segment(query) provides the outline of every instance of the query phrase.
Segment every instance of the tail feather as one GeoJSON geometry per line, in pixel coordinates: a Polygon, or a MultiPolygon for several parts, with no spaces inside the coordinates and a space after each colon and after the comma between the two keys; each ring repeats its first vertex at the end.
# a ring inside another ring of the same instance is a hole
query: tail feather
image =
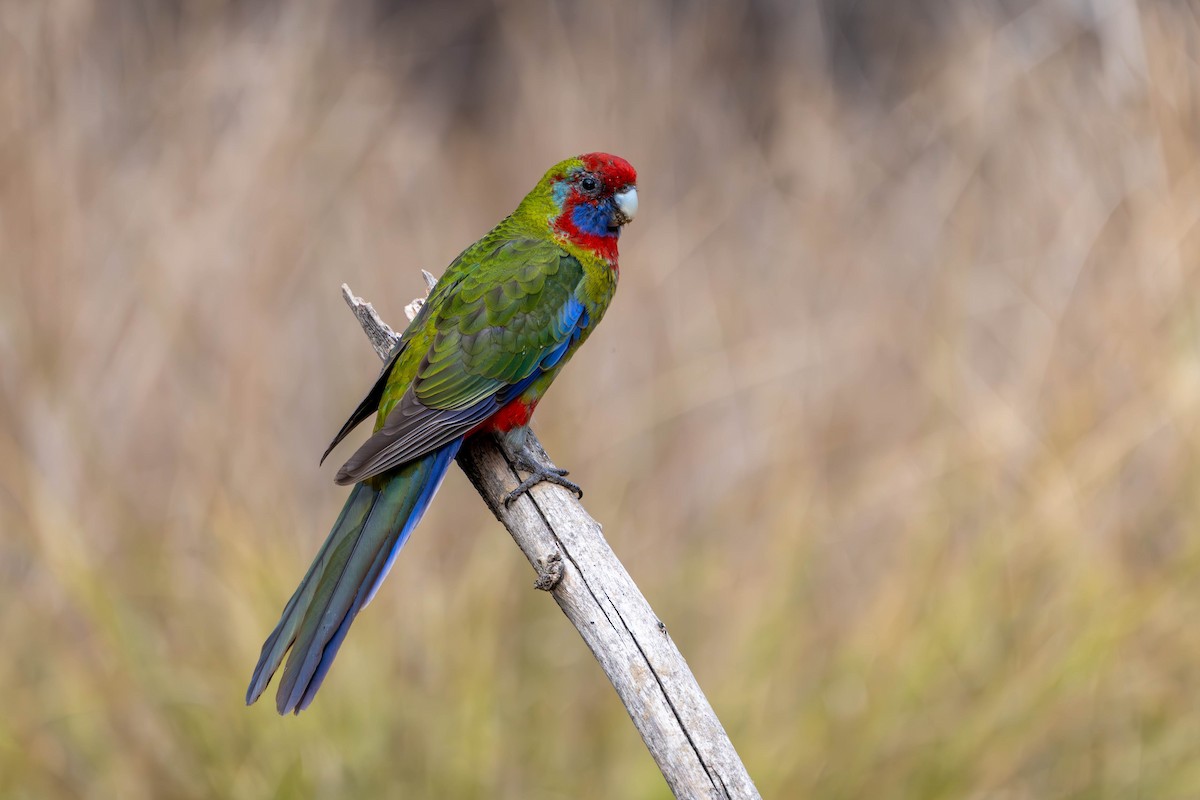
{"type": "Polygon", "coordinates": [[[265,643],[247,693],[247,703],[252,703],[261,695],[290,647],[277,695],[278,713],[298,713],[310,704],[325,677],[344,638],[357,613],[370,602],[403,545],[432,499],[461,443],[461,438],[385,477],[380,484],[357,483],[323,547],[287,606],[276,628],[265,643]]]}
{"type": "Polygon", "coordinates": [[[246,701],[247,705],[254,703],[263,693],[296,637],[296,631],[310,604],[320,578],[336,545],[344,538],[345,532],[360,529],[376,499],[376,494],[367,484],[358,484],[353,489],[330,533],[296,590],[285,606],[278,624],[264,643],[247,692],[246,701]]]}

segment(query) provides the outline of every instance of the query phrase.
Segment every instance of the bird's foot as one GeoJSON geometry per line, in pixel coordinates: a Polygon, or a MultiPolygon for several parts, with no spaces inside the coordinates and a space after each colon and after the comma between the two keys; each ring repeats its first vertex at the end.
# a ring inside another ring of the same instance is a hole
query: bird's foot
{"type": "Polygon", "coordinates": [[[527,449],[523,448],[508,454],[516,467],[522,471],[530,473],[518,486],[505,497],[504,503],[507,508],[520,497],[525,494],[534,486],[543,482],[553,483],[571,491],[581,500],[583,493],[581,487],[566,478],[569,471],[542,463],[529,453],[527,449]]]}

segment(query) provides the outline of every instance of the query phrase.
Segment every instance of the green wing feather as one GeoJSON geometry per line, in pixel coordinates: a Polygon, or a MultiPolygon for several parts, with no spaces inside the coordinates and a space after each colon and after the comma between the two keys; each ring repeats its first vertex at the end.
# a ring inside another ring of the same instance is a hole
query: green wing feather
{"type": "Polygon", "coordinates": [[[554,323],[563,306],[570,302],[584,275],[580,263],[554,243],[515,239],[493,253],[492,257],[464,277],[457,291],[449,295],[435,322],[437,333],[411,384],[415,395],[424,406],[440,409],[465,408],[530,375],[543,356],[571,333],[559,330],[554,323]]]}
{"type": "Polygon", "coordinates": [[[398,357],[380,397],[380,424],[375,433],[343,466],[336,477],[339,483],[360,482],[418,458],[469,432],[501,408],[505,390],[533,376],[544,358],[571,338],[575,326],[566,324],[568,310],[581,304],[576,296],[585,275],[578,260],[553,241],[522,238],[495,242],[487,238],[463,253],[449,268],[405,333],[406,351],[398,357]]]}

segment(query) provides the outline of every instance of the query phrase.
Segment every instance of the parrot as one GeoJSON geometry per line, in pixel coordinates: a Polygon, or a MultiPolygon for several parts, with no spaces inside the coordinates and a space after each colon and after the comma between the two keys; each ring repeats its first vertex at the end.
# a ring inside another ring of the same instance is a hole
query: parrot
{"type": "Polygon", "coordinates": [[[618,238],[638,210],[637,175],[629,161],[598,151],[565,160],[550,168],[514,211],[451,262],[393,348],[377,380],[328,447],[320,462],[360,423],[375,415],[374,432],[336,472],[336,484],[353,486],[338,518],[262,648],[246,694],[247,706],[259,699],[286,657],[276,696],[278,714],[298,713],[310,706],[357,614],[372,600],[402,547],[427,508],[466,437],[492,435],[512,464],[528,475],[504,500],[509,505],[539,482],[555,483],[582,497],[582,489],[567,478],[568,472],[541,462],[528,443],[529,421],[547,388],[605,315],[619,282],[618,238]]]}

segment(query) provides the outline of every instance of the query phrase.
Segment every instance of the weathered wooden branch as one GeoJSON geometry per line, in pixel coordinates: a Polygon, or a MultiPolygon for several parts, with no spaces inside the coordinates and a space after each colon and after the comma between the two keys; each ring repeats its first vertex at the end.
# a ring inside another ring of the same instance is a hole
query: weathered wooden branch
{"type": "MultiPolygon", "coordinates": [[[[536,588],[549,591],[590,648],[610,680],[676,798],[717,798],[735,800],[760,797],[741,760],[674,642],[604,538],[600,524],[590,517],[571,491],[543,482],[507,508],[503,499],[521,480],[493,440],[479,435],[468,441],[457,456],[459,465],[537,571],[536,588]]],[[[343,295],[380,357],[385,359],[398,337],[378,316],[370,304],[358,298],[343,284],[343,295]]],[[[421,299],[405,308],[410,320],[419,309],[421,299]]],[[[530,442],[544,460],[549,461],[533,434],[530,442]]],[[[432,286],[432,276],[425,272],[426,281],[432,286]]]]}

